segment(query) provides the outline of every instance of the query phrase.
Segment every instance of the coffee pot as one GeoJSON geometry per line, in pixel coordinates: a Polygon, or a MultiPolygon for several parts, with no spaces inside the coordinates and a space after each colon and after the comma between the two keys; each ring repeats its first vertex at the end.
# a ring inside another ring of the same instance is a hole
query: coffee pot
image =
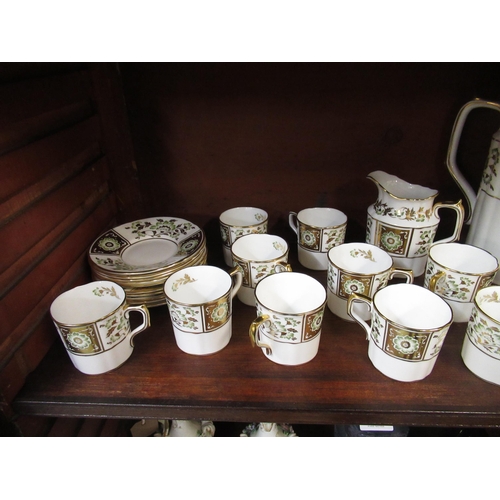
{"type": "MultiPolygon", "coordinates": [[[[465,223],[470,225],[465,242],[491,252],[498,260],[500,257],[500,179],[499,175],[500,159],[500,128],[492,137],[488,155],[477,195],[457,166],[457,151],[464,125],[471,111],[478,108],[489,108],[500,112],[500,104],[477,99],[465,104],[458,113],[452,132],[447,155],[447,167],[453,178],[464,194],[468,207],[468,216],[465,223]]],[[[500,274],[493,281],[500,285],[500,274]]]]}

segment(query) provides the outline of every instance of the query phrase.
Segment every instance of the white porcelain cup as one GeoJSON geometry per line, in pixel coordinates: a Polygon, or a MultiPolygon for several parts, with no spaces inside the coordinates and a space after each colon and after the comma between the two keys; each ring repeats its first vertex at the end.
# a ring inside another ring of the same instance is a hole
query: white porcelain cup
{"type": "Polygon", "coordinates": [[[347,216],[342,212],[333,208],[318,207],[301,210],[299,213],[293,212],[289,212],[289,224],[293,231],[297,234],[298,242],[298,260],[304,267],[314,270],[326,270],[328,265],[327,254],[331,248],[344,242],[347,224],[347,216]]]}
{"type": "Polygon", "coordinates": [[[452,308],[455,322],[468,322],[472,311],[474,298],[478,290],[490,285],[498,270],[499,265],[496,257],[483,249],[470,245],[455,242],[453,243],[437,243],[430,247],[426,266],[424,286],[445,299],[452,308]]]}
{"type": "Polygon", "coordinates": [[[132,306],[127,304],[125,293],[122,287],[112,281],[94,281],[67,291],[58,296],[51,305],[50,313],[57,330],[69,356],[75,367],[83,373],[91,375],[104,373],[113,370],[121,365],[131,356],[134,347],[133,340],[135,336],[150,326],[150,318],[148,309],[145,305],[132,306]],[[143,322],[132,331],[130,326],[129,313],[134,311],[140,313],[143,318],[143,322]]]}
{"type": "MultiPolygon", "coordinates": [[[[377,290],[386,286],[391,279],[399,277],[405,279],[407,283],[413,283],[413,274],[411,270],[398,269],[394,267],[393,259],[387,252],[377,246],[366,243],[344,243],[329,250],[328,255],[327,293],[329,310],[336,315],[345,320],[354,321],[347,311],[347,302],[352,292],[372,298],[377,290]]],[[[366,304],[356,303],[352,307],[366,322],[370,317],[370,312],[366,304]]]]}
{"type": "Polygon", "coordinates": [[[291,267],[288,263],[288,258],[289,250],[287,242],[282,238],[278,236],[266,234],[251,234],[240,237],[231,247],[232,257],[234,264],[240,267],[243,273],[243,280],[242,285],[237,294],[239,299],[246,305],[255,306],[255,287],[265,276],[285,271],[292,271],[291,267]]]}
{"type": "Polygon", "coordinates": [[[184,268],[172,274],[165,282],[164,289],[177,345],[181,350],[189,354],[204,355],[215,353],[226,347],[230,340],[232,333],[232,301],[242,283],[242,277],[241,270],[234,268],[229,273],[217,267],[208,265],[198,265],[184,268]]]}
{"type": "Polygon", "coordinates": [[[259,282],[255,290],[257,317],[250,325],[249,333],[252,345],[260,347],[267,358],[278,364],[287,365],[299,365],[311,361],[317,354],[320,342],[322,322],[326,303],[326,291],[322,284],[313,278],[305,274],[293,272],[286,272],[277,274],[269,275],[259,282]]]}
{"type": "Polygon", "coordinates": [[[240,237],[249,234],[262,234],[267,233],[268,225],[268,216],[267,212],[259,208],[251,207],[236,207],[224,211],[219,217],[220,229],[223,247],[223,254],[226,265],[231,267],[234,265],[232,260],[231,249],[232,244],[240,237]]]}
{"type": "Polygon", "coordinates": [[[452,321],[452,309],[442,298],[425,288],[414,284],[400,284],[392,284],[378,290],[372,298],[352,293],[348,301],[348,312],[366,331],[368,343],[368,356],[374,366],[383,374],[395,380],[406,382],[422,380],[429,375],[432,371],[452,321]],[[356,313],[353,306],[357,301],[367,304],[371,310],[371,325],[356,313]]]}
{"type": "Polygon", "coordinates": [[[500,286],[491,286],[479,290],[475,296],[472,312],[467,327],[461,353],[462,359],[469,370],[485,381],[495,384],[500,385],[500,286]]]}

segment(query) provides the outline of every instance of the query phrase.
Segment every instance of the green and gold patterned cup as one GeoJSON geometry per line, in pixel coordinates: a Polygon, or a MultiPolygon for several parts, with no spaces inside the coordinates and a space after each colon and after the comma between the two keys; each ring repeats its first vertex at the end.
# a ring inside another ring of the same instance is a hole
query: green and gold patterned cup
{"type": "Polygon", "coordinates": [[[58,296],[51,305],[50,312],[57,330],[75,367],[84,374],[101,374],[119,367],[131,356],[134,347],[133,340],[135,336],[150,326],[150,318],[148,308],[143,305],[133,306],[126,304],[126,297],[123,288],[111,281],[96,281],[72,289],[58,296]],[[134,311],[140,313],[143,318],[143,323],[131,331],[129,313],[134,311]]]}
{"type": "Polygon", "coordinates": [[[482,379],[493,384],[500,385],[500,286],[489,286],[478,291],[474,299],[474,304],[465,335],[461,353],[462,359],[469,370],[482,379]]]}
{"type": "Polygon", "coordinates": [[[291,267],[288,263],[289,248],[287,242],[282,238],[278,236],[266,234],[251,234],[240,237],[231,247],[233,262],[243,271],[243,280],[242,285],[238,293],[238,297],[245,305],[255,306],[255,288],[260,281],[265,277],[269,275],[285,271],[292,271],[291,267]]]}
{"type": "Polygon", "coordinates": [[[255,290],[257,317],[250,325],[249,333],[252,346],[259,346],[266,357],[277,364],[288,365],[298,365],[306,363],[312,360],[318,352],[321,335],[322,324],[326,302],[326,290],[320,282],[305,274],[294,272],[285,272],[277,274],[269,275],[259,282],[255,290]]]}
{"type": "MultiPolygon", "coordinates": [[[[356,293],[370,297],[373,297],[376,291],[384,287],[395,278],[404,279],[406,283],[413,283],[413,274],[411,270],[399,269],[395,267],[392,257],[384,250],[374,245],[360,242],[356,243],[345,243],[331,249],[328,253],[327,294],[328,298],[328,308],[336,315],[345,320],[354,321],[347,311],[347,303],[351,293],[356,293]]],[[[357,304],[353,307],[366,321],[370,316],[368,308],[361,304],[357,304]]]]}
{"type": "Polygon", "coordinates": [[[233,268],[229,273],[217,267],[208,265],[200,265],[184,268],[171,275],[165,282],[164,289],[177,345],[181,350],[189,354],[202,355],[211,354],[222,350],[230,341],[232,333],[232,301],[241,286],[242,280],[241,268],[233,268]]]}
{"type": "Polygon", "coordinates": [[[431,374],[452,321],[452,311],[449,305],[440,297],[426,288],[413,284],[400,283],[389,285],[378,290],[372,298],[352,293],[348,301],[348,312],[365,330],[368,342],[368,356],[375,368],[385,375],[396,380],[406,382],[421,380],[431,374]],[[369,325],[352,307],[357,303],[365,303],[371,311],[371,320],[369,325]]]}
{"type": "Polygon", "coordinates": [[[328,266],[327,254],[330,249],[344,242],[347,225],[347,216],[339,210],[333,208],[321,207],[302,209],[299,213],[293,212],[289,212],[289,224],[293,231],[297,234],[298,252],[298,260],[304,267],[314,270],[326,270],[328,266]]]}
{"type": "Polygon", "coordinates": [[[231,246],[236,240],[245,235],[252,234],[263,234],[267,233],[268,225],[268,215],[266,211],[259,208],[251,207],[235,207],[227,210],[220,214],[219,219],[220,229],[222,241],[223,254],[226,265],[232,268],[233,264],[231,250],[231,246]]]}
{"type": "Polygon", "coordinates": [[[445,299],[453,310],[454,322],[467,323],[472,312],[474,297],[479,290],[491,284],[498,270],[498,261],[492,254],[480,248],[470,245],[455,242],[453,243],[437,243],[430,247],[426,266],[424,286],[445,299]]]}

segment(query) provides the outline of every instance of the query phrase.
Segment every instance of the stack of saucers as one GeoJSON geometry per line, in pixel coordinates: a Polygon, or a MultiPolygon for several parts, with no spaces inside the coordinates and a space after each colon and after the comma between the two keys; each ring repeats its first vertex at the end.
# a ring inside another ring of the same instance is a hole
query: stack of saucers
{"type": "Polygon", "coordinates": [[[166,279],[175,272],[186,267],[206,264],[207,256],[206,240],[203,230],[191,222],[184,219],[171,217],[159,217],[139,220],[121,225],[102,233],[92,244],[88,253],[93,279],[114,281],[124,288],[128,304],[134,305],[144,304],[150,307],[160,306],[166,304],[166,300],[163,289],[166,279]]]}

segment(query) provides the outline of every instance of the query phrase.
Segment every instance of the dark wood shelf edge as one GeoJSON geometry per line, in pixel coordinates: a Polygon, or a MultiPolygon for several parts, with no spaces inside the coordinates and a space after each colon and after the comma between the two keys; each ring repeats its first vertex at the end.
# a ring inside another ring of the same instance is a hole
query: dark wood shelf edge
{"type": "Polygon", "coordinates": [[[465,411],[461,412],[439,411],[410,411],[406,412],[385,410],[335,409],[318,410],[317,408],[309,410],[292,409],[286,410],[267,409],[247,407],[226,407],[182,405],[164,405],[160,406],[139,404],[133,405],[82,403],[38,402],[17,400],[14,407],[18,413],[50,417],[109,418],[139,420],[144,418],[157,419],[192,419],[234,422],[274,421],[295,424],[322,425],[347,424],[397,425],[443,427],[469,427],[488,428],[499,427],[497,413],[489,413],[465,411]]]}

